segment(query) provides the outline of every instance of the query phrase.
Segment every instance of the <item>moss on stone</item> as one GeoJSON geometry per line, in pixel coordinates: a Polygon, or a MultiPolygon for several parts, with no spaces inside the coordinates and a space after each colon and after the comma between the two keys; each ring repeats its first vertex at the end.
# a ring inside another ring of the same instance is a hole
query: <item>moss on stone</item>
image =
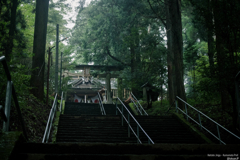
{"type": "Polygon", "coordinates": [[[202,139],[203,140],[208,144],[214,144],[213,142],[202,133],[197,129],[191,125],[188,121],[185,120],[183,115],[181,114],[173,113],[173,116],[179,119],[181,123],[185,125],[192,133],[194,133],[195,136],[202,139]]]}

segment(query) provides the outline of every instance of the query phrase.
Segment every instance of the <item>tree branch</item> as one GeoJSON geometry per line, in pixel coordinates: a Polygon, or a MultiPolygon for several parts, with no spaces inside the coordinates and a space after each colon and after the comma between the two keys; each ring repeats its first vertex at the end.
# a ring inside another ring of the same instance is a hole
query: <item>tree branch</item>
{"type": "Polygon", "coordinates": [[[163,19],[159,16],[158,15],[154,10],[150,2],[150,0],[148,0],[149,6],[150,4],[151,9],[155,14],[161,21],[166,28],[166,24],[163,19]]]}
{"type": "Polygon", "coordinates": [[[109,48],[107,47],[106,46],[107,53],[112,59],[121,63],[121,64],[129,66],[129,65],[123,62],[117,58],[111,55],[110,52],[109,48]]]}

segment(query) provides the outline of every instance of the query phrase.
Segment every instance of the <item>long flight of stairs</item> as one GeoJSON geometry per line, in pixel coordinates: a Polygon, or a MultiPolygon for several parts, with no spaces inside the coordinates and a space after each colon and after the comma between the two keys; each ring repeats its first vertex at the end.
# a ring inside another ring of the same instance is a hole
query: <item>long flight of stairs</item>
{"type": "MultiPolygon", "coordinates": [[[[121,117],[116,115],[116,109],[114,105],[105,105],[107,116],[102,116],[98,104],[84,104],[66,103],[64,114],[60,116],[56,140],[56,143],[45,144],[39,143],[18,143],[10,159],[19,159],[38,160],[42,159],[51,160],[55,159],[60,160],[74,159],[78,160],[83,159],[93,160],[100,159],[110,160],[115,159],[121,160],[138,159],[152,160],[165,159],[214,159],[214,157],[209,157],[208,153],[232,153],[239,150],[240,146],[229,146],[214,145],[210,146],[206,144],[201,140],[197,138],[175,118],[171,116],[135,116],[139,123],[152,139],[156,143],[153,145],[147,144],[147,140],[144,135],[140,132],[140,138],[145,144],[138,144],[132,133],[130,138],[127,137],[127,125],[121,126],[121,117]]],[[[136,124],[131,122],[132,127],[136,130],[136,124]]]]}
{"type": "Polygon", "coordinates": [[[130,138],[127,137],[127,131],[125,127],[121,126],[120,116],[104,116],[96,115],[86,116],[88,115],[82,116],[61,115],[59,123],[57,135],[56,140],[56,142],[90,142],[95,143],[93,142],[104,143],[135,143],[136,141],[136,137],[134,140],[134,137],[130,138]]]}
{"type": "Polygon", "coordinates": [[[115,109],[116,110],[115,106],[110,104],[106,106],[106,113],[109,113],[109,115],[103,116],[101,114],[100,109],[98,104],[88,104],[80,103],[82,104],[77,103],[67,102],[65,108],[64,114],[60,116],[56,140],[56,142],[73,142],[90,143],[88,142],[95,143],[95,142],[102,143],[136,143],[136,138],[134,137],[128,138],[127,130],[126,127],[121,126],[121,121],[119,116],[114,115],[115,109]]]}

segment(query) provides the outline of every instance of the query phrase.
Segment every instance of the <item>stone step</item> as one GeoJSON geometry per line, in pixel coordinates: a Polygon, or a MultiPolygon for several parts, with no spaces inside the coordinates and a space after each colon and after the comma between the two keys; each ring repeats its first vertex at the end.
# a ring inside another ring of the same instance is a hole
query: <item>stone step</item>
{"type": "Polygon", "coordinates": [[[121,160],[130,159],[144,159],[148,160],[157,159],[210,159],[219,159],[238,158],[240,151],[240,145],[216,145],[194,144],[157,144],[151,145],[147,144],[115,143],[56,143],[52,144],[36,143],[25,143],[17,145],[10,159],[20,159],[22,160],[27,159],[31,160],[46,159],[95,159],[117,159],[121,160]],[[215,154],[222,155],[219,157],[215,154]],[[226,155],[231,155],[233,156],[223,156],[226,155]]]}
{"type": "Polygon", "coordinates": [[[95,135],[91,136],[87,135],[76,135],[78,136],[72,135],[68,135],[66,136],[57,136],[57,138],[66,139],[86,139],[84,140],[89,139],[93,140],[96,139],[100,139],[104,141],[107,140],[113,141],[111,140],[116,139],[120,141],[123,139],[130,139],[126,136],[123,137],[119,136],[116,137],[116,135],[99,135],[96,137],[95,135]],[[110,136],[111,138],[111,139],[109,138],[110,136]]]}
{"type": "MultiPolygon", "coordinates": [[[[97,136],[107,136],[105,135],[110,136],[119,136],[127,134],[128,133],[111,133],[113,132],[105,133],[91,132],[88,133],[84,132],[73,132],[71,133],[67,132],[67,133],[65,132],[63,133],[58,133],[57,137],[70,136],[94,136],[92,135],[97,136]]],[[[124,137],[126,137],[125,135],[124,137]]]]}
{"type": "Polygon", "coordinates": [[[51,154],[47,155],[43,154],[20,154],[19,157],[20,159],[25,160],[42,160],[40,159],[51,160],[55,159],[62,160],[67,160],[71,159],[78,160],[82,159],[93,160],[100,159],[109,160],[113,160],[115,159],[120,160],[139,159],[150,160],[157,159],[161,159],[182,160],[186,159],[190,160],[201,159],[210,159],[209,157],[200,155],[188,156],[183,157],[180,155],[172,156],[174,155],[136,155],[113,155],[101,154],[97,155],[91,154],[67,154],[69,155],[63,154],[51,154]]]}
{"type": "MultiPolygon", "coordinates": [[[[109,111],[110,116],[93,115],[95,116],[80,115],[82,116],[61,115],[58,127],[57,137],[57,143],[61,138],[61,143],[65,138],[66,140],[83,141],[84,137],[86,141],[90,139],[99,141],[103,140],[102,137],[106,138],[110,138],[114,141],[118,142],[117,138],[121,139],[121,137],[127,138],[128,134],[128,126],[124,120],[124,126],[121,126],[121,116],[112,116],[116,114],[116,106],[111,104],[104,104],[106,113],[109,111]]],[[[202,143],[194,137],[191,132],[190,132],[180,123],[176,119],[171,116],[135,116],[139,123],[142,127],[152,139],[154,142],[169,143],[167,142],[176,143],[187,143],[191,142],[196,143],[202,143]]],[[[95,104],[80,104],[70,103],[66,105],[65,113],[67,113],[75,115],[79,114],[83,109],[90,114],[98,110],[99,112],[99,106],[95,104]]],[[[146,143],[147,139],[144,133],[140,130],[139,134],[142,141],[146,143]]],[[[131,126],[136,133],[137,125],[131,118],[131,126]]],[[[131,130],[130,136],[136,138],[131,130]]],[[[128,110],[133,114],[129,106],[127,106],[128,110]]],[[[126,117],[127,113],[124,109],[124,113],[126,117]]]]}

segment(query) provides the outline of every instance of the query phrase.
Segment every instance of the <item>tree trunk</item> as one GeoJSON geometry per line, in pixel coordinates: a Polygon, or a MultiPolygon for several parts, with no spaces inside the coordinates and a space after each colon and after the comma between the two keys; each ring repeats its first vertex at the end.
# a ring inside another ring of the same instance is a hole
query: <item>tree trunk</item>
{"type": "Polygon", "coordinates": [[[216,42],[217,60],[217,66],[219,73],[218,71],[218,76],[220,83],[221,88],[218,89],[221,91],[221,103],[223,108],[225,108],[226,104],[225,97],[226,93],[226,89],[224,81],[225,77],[224,78],[225,57],[226,59],[225,55],[224,38],[222,34],[222,30],[220,26],[222,25],[221,18],[221,14],[222,10],[221,5],[220,3],[216,1],[214,4],[213,10],[214,14],[215,30],[216,38],[216,42]]]}
{"type": "Polygon", "coordinates": [[[34,36],[33,51],[34,55],[32,59],[32,70],[33,68],[30,84],[31,82],[32,91],[31,89],[32,94],[40,100],[43,100],[44,96],[44,78],[45,58],[45,54],[46,38],[47,26],[48,16],[48,12],[49,0],[37,0],[36,2],[36,6],[35,25],[34,36]]]}
{"type": "Polygon", "coordinates": [[[235,92],[234,91],[231,93],[230,94],[231,97],[233,110],[232,115],[234,130],[236,128],[240,129],[240,118],[239,120],[240,116],[239,118],[238,113],[239,115],[237,107],[235,106],[237,106],[237,102],[235,92]]]}
{"type": "MultiPolygon", "coordinates": [[[[174,56],[175,75],[176,75],[175,79],[176,81],[177,95],[185,101],[186,101],[186,96],[185,92],[183,74],[184,74],[183,67],[183,46],[182,31],[181,12],[181,0],[169,0],[169,12],[171,21],[172,41],[172,49],[174,56]]],[[[183,103],[179,103],[179,105],[182,109],[183,107],[183,103]]]]}
{"type": "Polygon", "coordinates": [[[19,3],[18,0],[13,0],[11,7],[11,19],[9,31],[9,40],[7,48],[6,46],[6,51],[5,55],[7,62],[10,62],[11,58],[12,51],[13,45],[14,34],[16,29],[16,15],[17,7],[19,3]]]}
{"type": "Polygon", "coordinates": [[[171,21],[169,13],[169,0],[165,0],[166,7],[166,23],[167,41],[167,57],[168,75],[168,91],[169,101],[171,105],[173,103],[175,98],[174,85],[174,76],[175,76],[174,72],[175,67],[173,67],[173,63],[174,57],[172,50],[172,40],[171,21]]]}
{"type": "Polygon", "coordinates": [[[136,56],[134,44],[132,44],[130,48],[131,56],[131,85],[132,83],[131,88],[132,92],[136,97],[136,98],[140,97],[138,95],[138,92],[135,86],[136,80],[135,74],[136,66],[136,56]]]}
{"type": "Polygon", "coordinates": [[[211,0],[208,0],[208,10],[206,15],[208,15],[205,18],[207,26],[208,31],[207,29],[208,46],[208,50],[209,62],[210,66],[211,74],[214,74],[214,70],[213,72],[214,66],[214,58],[213,60],[214,52],[214,46],[213,31],[213,22],[212,7],[210,1],[211,0]]]}
{"type": "Polygon", "coordinates": [[[224,2],[220,1],[212,1],[213,11],[214,22],[214,26],[216,38],[216,43],[217,61],[217,65],[219,84],[219,90],[221,93],[221,104],[223,109],[226,109],[229,105],[229,95],[231,95],[233,111],[233,116],[232,114],[233,122],[233,126],[236,127],[238,114],[236,111],[236,107],[234,85],[234,84],[228,80],[235,76],[233,74],[235,73],[228,69],[230,65],[234,66],[234,61],[231,61],[229,55],[229,48],[227,48],[227,42],[230,41],[230,34],[228,29],[232,26],[230,25],[229,25],[227,20],[223,20],[223,17],[226,17],[224,12],[222,11],[227,10],[226,5],[224,2]]]}

